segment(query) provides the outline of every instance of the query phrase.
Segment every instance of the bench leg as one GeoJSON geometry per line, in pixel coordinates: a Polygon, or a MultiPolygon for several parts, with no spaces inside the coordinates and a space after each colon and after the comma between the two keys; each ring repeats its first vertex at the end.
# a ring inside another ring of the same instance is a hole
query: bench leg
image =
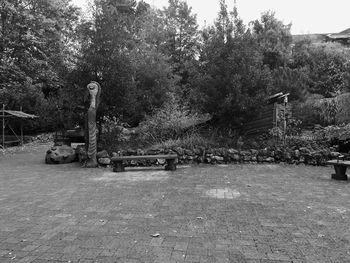
{"type": "Polygon", "coordinates": [[[167,163],[165,167],[165,170],[174,171],[176,170],[176,166],[175,159],[167,159],[166,162],[167,163]]]}
{"type": "Polygon", "coordinates": [[[332,174],[332,179],[337,180],[348,180],[346,173],[347,168],[346,166],[342,166],[334,165],[335,173],[336,174],[332,174]]]}
{"type": "Polygon", "coordinates": [[[123,166],[123,161],[116,161],[115,163],[114,161],[113,168],[113,172],[121,172],[125,171],[124,164],[123,166]]]}

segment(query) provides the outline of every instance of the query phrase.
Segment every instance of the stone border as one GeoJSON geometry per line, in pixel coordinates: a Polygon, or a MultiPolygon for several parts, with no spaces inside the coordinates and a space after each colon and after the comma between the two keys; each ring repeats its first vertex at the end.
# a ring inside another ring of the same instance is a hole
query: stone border
{"type": "MultiPolygon", "coordinates": [[[[217,164],[240,163],[280,163],[282,162],[290,164],[323,165],[325,165],[328,160],[336,158],[341,154],[333,149],[329,149],[311,150],[305,147],[295,148],[288,148],[276,147],[269,149],[267,148],[259,150],[254,149],[246,150],[238,150],[231,148],[222,148],[206,149],[201,147],[194,149],[187,149],[178,147],[171,149],[150,149],[146,150],[138,149],[130,149],[110,154],[106,150],[98,152],[97,157],[100,165],[109,165],[111,156],[145,155],[170,154],[175,153],[179,156],[178,161],[179,164],[189,164],[196,163],[217,164]]],[[[140,160],[136,161],[129,161],[128,166],[140,166],[161,165],[165,164],[163,160],[140,160]]],[[[78,156],[79,161],[83,162],[85,153],[80,149],[76,151],[78,156]]]]}

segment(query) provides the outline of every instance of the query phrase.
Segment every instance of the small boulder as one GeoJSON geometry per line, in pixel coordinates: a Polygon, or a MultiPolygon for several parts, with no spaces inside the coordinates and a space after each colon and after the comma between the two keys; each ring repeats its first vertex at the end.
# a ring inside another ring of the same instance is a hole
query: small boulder
{"type": "Polygon", "coordinates": [[[77,157],[76,153],[72,147],[65,145],[61,145],[63,146],[54,146],[49,149],[46,153],[45,162],[47,164],[63,164],[70,163],[76,161],[77,157]]]}
{"type": "Polygon", "coordinates": [[[243,155],[243,161],[247,162],[251,161],[251,156],[249,155],[243,155]]]}
{"type": "Polygon", "coordinates": [[[120,152],[116,153],[118,152],[112,152],[112,157],[116,157],[120,156],[120,152]]]}
{"type": "Polygon", "coordinates": [[[270,163],[274,162],[276,160],[272,157],[268,157],[267,159],[266,157],[264,161],[270,163]]]}
{"type": "Polygon", "coordinates": [[[339,152],[330,152],[331,159],[332,158],[336,158],[342,154],[339,152]]]}
{"type": "Polygon", "coordinates": [[[213,159],[217,161],[216,162],[220,163],[224,162],[224,158],[220,156],[213,156],[213,159]]]}
{"type": "Polygon", "coordinates": [[[98,158],[98,163],[102,165],[109,165],[111,163],[111,159],[107,157],[101,157],[103,158],[98,158]]]}
{"type": "Polygon", "coordinates": [[[184,149],[180,147],[176,147],[176,148],[172,150],[174,151],[179,155],[184,155],[184,149]]]}
{"type": "Polygon", "coordinates": [[[235,154],[236,154],[239,152],[235,149],[231,148],[229,149],[228,150],[228,154],[232,154],[230,155],[235,154]]]}
{"type": "Polygon", "coordinates": [[[98,159],[103,158],[109,158],[109,155],[107,151],[105,150],[103,150],[101,151],[96,154],[96,158],[98,159]]]}
{"type": "Polygon", "coordinates": [[[238,162],[236,161],[240,161],[240,155],[238,154],[233,154],[233,156],[231,157],[233,161],[238,162]]]}
{"type": "Polygon", "coordinates": [[[252,149],[250,151],[253,156],[257,156],[258,154],[258,150],[252,149]]]}
{"type": "Polygon", "coordinates": [[[300,151],[299,150],[295,150],[294,153],[294,157],[298,159],[300,156],[300,151]]]}

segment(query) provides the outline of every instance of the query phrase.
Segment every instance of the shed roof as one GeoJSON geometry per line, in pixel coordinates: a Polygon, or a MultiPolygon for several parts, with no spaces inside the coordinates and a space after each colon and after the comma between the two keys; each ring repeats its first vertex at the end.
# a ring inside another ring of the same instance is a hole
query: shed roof
{"type": "MultiPolygon", "coordinates": [[[[22,111],[6,110],[4,110],[5,116],[4,116],[1,114],[0,116],[1,117],[12,117],[25,118],[29,118],[33,119],[34,118],[38,118],[38,116],[26,113],[22,111]]],[[[0,113],[3,113],[1,111],[0,111],[0,113]]]]}

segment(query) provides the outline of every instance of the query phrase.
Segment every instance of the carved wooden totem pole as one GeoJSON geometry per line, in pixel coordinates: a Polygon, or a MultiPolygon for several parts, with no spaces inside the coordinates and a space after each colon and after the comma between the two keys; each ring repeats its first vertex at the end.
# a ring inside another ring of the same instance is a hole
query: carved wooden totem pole
{"type": "Polygon", "coordinates": [[[88,123],[88,130],[87,128],[88,136],[87,161],[85,165],[86,168],[94,168],[98,166],[97,157],[96,159],[97,146],[96,131],[97,133],[96,124],[96,114],[100,99],[101,87],[99,83],[94,81],[91,81],[87,86],[88,91],[90,96],[90,104],[89,106],[87,119],[88,123]]]}

